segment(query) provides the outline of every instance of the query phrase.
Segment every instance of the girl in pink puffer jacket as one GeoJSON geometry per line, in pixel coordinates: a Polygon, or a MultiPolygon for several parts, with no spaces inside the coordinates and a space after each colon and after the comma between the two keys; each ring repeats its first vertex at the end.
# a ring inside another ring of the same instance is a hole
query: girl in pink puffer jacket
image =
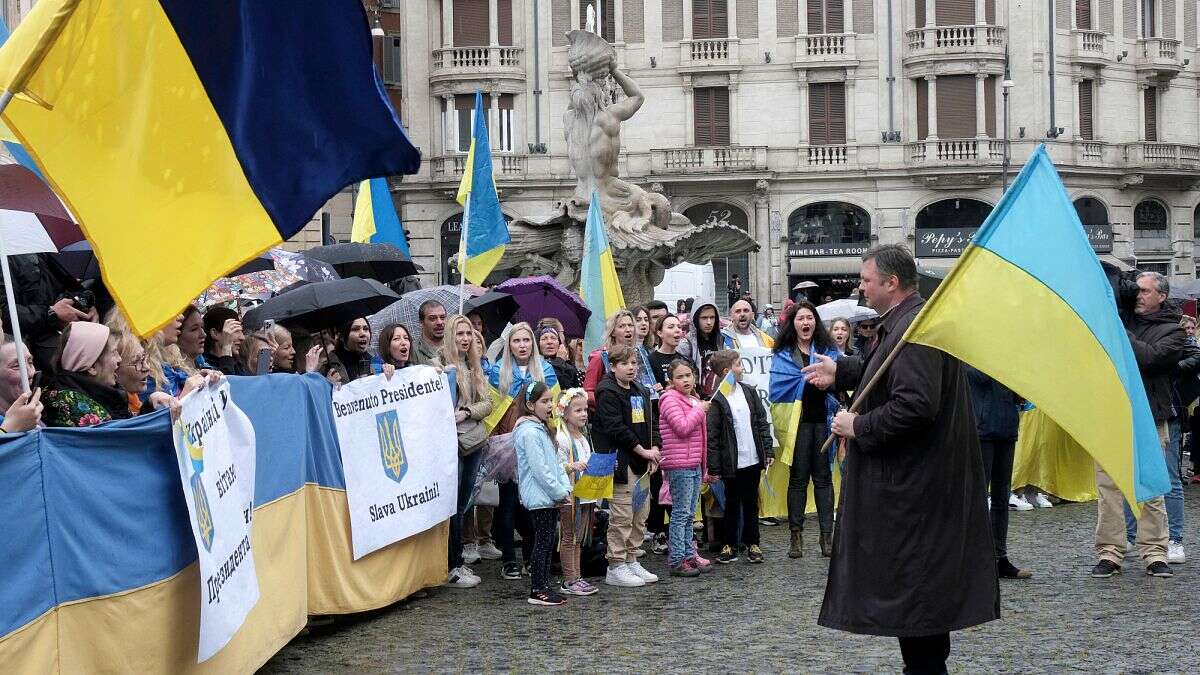
{"type": "Polygon", "coordinates": [[[691,543],[693,514],[696,509],[701,481],[705,471],[707,440],[706,416],[710,403],[699,399],[695,394],[696,377],[693,364],[683,359],[677,359],[668,366],[670,387],[660,398],[660,431],[662,439],[661,467],[666,473],[672,500],[672,516],[669,529],[669,561],[672,576],[695,577],[702,572],[691,543]]]}

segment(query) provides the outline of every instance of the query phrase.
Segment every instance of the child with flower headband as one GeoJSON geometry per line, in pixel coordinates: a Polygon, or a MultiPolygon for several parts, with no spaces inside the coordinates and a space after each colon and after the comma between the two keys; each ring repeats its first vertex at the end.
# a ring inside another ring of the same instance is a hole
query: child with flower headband
{"type": "MultiPolygon", "coordinates": [[[[592,451],[586,428],[588,420],[587,399],[586,391],[581,388],[572,388],[562,393],[555,403],[554,413],[558,426],[555,438],[558,450],[558,458],[572,483],[576,482],[585,470],[592,451]]],[[[559,549],[563,575],[563,580],[559,592],[570,595],[587,596],[596,593],[598,589],[581,578],[580,557],[582,544],[590,537],[592,516],[596,500],[582,500],[575,498],[560,508],[560,538],[559,549]]]]}
{"type": "Polygon", "coordinates": [[[531,574],[531,592],[528,600],[529,604],[547,606],[562,605],[566,599],[551,589],[549,575],[555,540],[555,530],[559,516],[558,509],[571,494],[571,485],[559,461],[555,444],[550,435],[547,425],[551,418],[553,403],[552,393],[545,383],[531,379],[520,391],[516,405],[521,415],[516,425],[513,436],[517,465],[518,491],[521,502],[528,511],[533,531],[533,545],[529,563],[531,574]]]}

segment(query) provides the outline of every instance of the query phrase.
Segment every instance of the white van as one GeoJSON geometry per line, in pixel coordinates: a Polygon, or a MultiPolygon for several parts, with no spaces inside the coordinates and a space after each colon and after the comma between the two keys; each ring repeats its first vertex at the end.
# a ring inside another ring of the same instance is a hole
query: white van
{"type": "Polygon", "coordinates": [[[675,311],[677,301],[689,298],[702,299],[710,301],[716,297],[716,292],[713,266],[710,262],[702,265],[687,263],[681,263],[667,270],[663,280],[654,290],[654,298],[666,303],[670,311],[675,311]]]}

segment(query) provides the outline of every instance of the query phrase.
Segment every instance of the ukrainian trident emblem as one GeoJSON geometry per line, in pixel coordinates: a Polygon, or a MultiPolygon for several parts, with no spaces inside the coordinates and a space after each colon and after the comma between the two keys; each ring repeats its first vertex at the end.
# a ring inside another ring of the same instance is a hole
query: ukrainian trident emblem
{"type": "Polygon", "coordinates": [[[195,511],[196,528],[207,551],[211,551],[215,530],[210,505],[203,485],[202,474],[204,467],[204,453],[203,446],[196,442],[191,432],[181,421],[176,421],[176,428],[177,443],[182,444],[186,450],[187,456],[190,461],[191,475],[189,482],[192,493],[195,511]]]}
{"type": "Polygon", "coordinates": [[[398,416],[396,411],[388,411],[376,415],[376,420],[380,454],[385,474],[397,483],[401,482],[406,473],[408,464],[403,445],[398,416]]]}

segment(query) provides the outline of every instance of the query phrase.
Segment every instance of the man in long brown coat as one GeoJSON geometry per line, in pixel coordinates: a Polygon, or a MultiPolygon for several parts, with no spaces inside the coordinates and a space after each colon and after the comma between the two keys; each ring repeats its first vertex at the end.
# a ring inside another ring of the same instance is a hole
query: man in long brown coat
{"type": "MultiPolygon", "coordinates": [[[[841,411],[834,420],[833,433],[849,441],[842,469],[841,494],[829,576],[819,624],[848,632],[898,637],[907,673],[944,673],[950,649],[949,633],[999,618],[999,591],[986,503],[986,488],[969,389],[961,362],[945,353],[922,345],[905,345],[880,380],[861,403],[857,414],[841,411]]],[[[863,356],[824,360],[805,369],[811,384],[843,391],[861,391],[895,347],[925,302],[916,290],[917,276],[914,257],[901,245],[887,245],[868,250],[863,259],[860,288],[868,303],[882,315],[876,338],[863,356]]]]}

